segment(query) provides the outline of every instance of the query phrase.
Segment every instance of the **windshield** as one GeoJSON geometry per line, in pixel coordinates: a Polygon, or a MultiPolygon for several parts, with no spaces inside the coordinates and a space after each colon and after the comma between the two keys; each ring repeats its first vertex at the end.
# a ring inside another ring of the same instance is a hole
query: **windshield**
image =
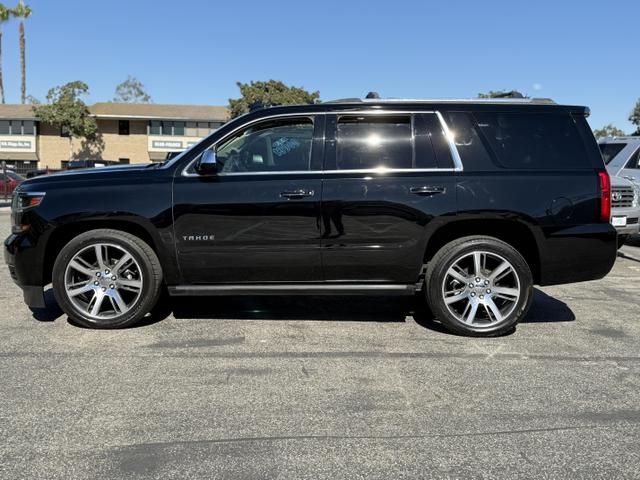
{"type": "Polygon", "coordinates": [[[605,165],[608,165],[611,161],[626,145],[625,143],[605,143],[599,145],[604,161],[605,165]]]}

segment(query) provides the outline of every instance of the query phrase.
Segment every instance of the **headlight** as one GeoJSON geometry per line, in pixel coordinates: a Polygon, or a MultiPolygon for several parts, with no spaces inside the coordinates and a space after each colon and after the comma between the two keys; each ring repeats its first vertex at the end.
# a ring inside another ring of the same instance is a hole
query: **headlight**
{"type": "Polygon", "coordinates": [[[46,194],[47,193],[41,192],[14,192],[12,200],[12,211],[15,213],[21,213],[29,209],[39,206],[42,202],[46,194]]]}

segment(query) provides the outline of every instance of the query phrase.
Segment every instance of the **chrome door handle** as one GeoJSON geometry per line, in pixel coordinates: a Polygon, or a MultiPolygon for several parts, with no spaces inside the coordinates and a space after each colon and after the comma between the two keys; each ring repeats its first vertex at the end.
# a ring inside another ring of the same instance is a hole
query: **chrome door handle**
{"type": "Polygon", "coordinates": [[[409,192],[416,195],[427,196],[431,196],[433,195],[446,193],[446,188],[441,186],[421,186],[417,187],[410,187],[409,192]]]}
{"type": "Polygon", "coordinates": [[[301,189],[295,190],[284,191],[280,193],[280,197],[290,199],[299,199],[307,197],[312,197],[316,193],[312,190],[306,190],[301,189]]]}

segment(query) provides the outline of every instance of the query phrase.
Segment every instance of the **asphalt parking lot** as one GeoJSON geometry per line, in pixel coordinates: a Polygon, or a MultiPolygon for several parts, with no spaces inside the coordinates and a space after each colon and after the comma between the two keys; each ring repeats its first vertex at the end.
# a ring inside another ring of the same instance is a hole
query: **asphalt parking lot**
{"type": "MultiPolygon", "coordinates": [[[[414,301],[401,299],[315,298],[228,298],[186,299],[172,304],[174,313],[163,320],[122,331],[94,331],[72,326],[53,304],[45,311],[30,312],[4,267],[0,271],[0,478],[311,478],[640,478],[640,243],[636,247],[625,246],[612,273],[605,280],[537,290],[533,310],[513,334],[495,339],[471,339],[449,335],[415,310],[414,301]]],[[[3,237],[9,232],[8,212],[1,212],[0,227],[3,237]]]]}

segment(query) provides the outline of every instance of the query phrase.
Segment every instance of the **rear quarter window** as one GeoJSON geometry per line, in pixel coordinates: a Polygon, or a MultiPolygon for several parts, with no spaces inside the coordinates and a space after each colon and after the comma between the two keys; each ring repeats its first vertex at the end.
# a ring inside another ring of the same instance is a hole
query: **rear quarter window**
{"type": "Polygon", "coordinates": [[[499,166],[510,169],[541,169],[548,170],[589,169],[593,166],[573,117],[568,113],[513,113],[491,112],[474,112],[476,123],[479,132],[489,145],[499,166]]]}

